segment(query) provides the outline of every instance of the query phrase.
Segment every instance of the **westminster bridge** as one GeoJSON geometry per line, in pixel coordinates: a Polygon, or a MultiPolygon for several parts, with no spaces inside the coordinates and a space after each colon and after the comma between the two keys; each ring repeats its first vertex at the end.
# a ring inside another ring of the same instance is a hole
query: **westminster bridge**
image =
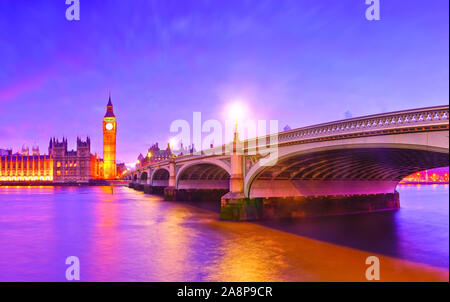
{"type": "Polygon", "coordinates": [[[242,141],[236,136],[233,143],[193,154],[176,157],[138,168],[127,176],[130,180],[130,187],[149,193],[164,194],[165,200],[190,201],[221,201],[221,218],[229,220],[250,220],[277,217],[298,217],[363,212],[394,209],[400,208],[400,201],[396,186],[405,177],[415,172],[449,165],[449,106],[447,105],[366,116],[295,129],[263,137],[242,141]]]}

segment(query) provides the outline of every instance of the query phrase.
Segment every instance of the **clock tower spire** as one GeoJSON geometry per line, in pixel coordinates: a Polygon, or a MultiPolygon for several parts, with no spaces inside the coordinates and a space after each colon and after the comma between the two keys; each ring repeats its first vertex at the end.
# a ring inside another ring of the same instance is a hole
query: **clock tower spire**
{"type": "Polygon", "coordinates": [[[104,179],[115,179],[116,175],[116,142],[117,124],[115,116],[113,111],[113,107],[111,99],[111,93],[109,93],[109,98],[106,109],[106,113],[103,120],[103,157],[104,179]]]}

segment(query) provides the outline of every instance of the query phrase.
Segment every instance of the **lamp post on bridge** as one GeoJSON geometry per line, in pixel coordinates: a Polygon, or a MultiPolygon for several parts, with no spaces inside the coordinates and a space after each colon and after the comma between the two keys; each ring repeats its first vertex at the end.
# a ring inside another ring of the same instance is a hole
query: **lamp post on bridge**
{"type": "Polygon", "coordinates": [[[169,180],[168,187],[170,187],[175,188],[176,186],[175,179],[176,181],[175,174],[175,161],[173,157],[170,158],[169,169],[169,180]]]}
{"type": "Polygon", "coordinates": [[[174,156],[173,152],[169,160],[169,175],[168,186],[164,188],[164,199],[167,201],[176,201],[177,199],[176,179],[175,154],[174,156]]]}
{"type": "Polygon", "coordinates": [[[231,165],[230,188],[230,192],[234,198],[244,198],[244,190],[243,167],[243,158],[241,140],[240,142],[239,137],[237,123],[236,121],[236,127],[234,135],[231,158],[231,165]]]}
{"type": "Polygon", "coordinates": [[[261,216],[262,200],[258,199],[252,199],[245,196],[244,191],[244,165],[243,142],[240,142],[238,130],[238,117],[243,117],[243,108],[237,104],[233,104],[231,113],[235,116],[236,127],[232,144],[231,163],[231,173],[229,187],[230,191],[221,198],[221,207],[220,218],[226,220],[241,220],[254,219],[261,216]]]}

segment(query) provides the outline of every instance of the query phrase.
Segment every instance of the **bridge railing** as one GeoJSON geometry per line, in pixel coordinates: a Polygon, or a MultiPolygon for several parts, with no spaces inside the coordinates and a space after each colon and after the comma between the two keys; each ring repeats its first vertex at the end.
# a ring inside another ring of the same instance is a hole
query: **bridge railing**
{"type": "Polygon", "coordinates": [[[445,106],[433,107],[413,110],[393,112],[389,113],[373,115],[327,123],[313,126],[295,129],[284,132],[278,133],[278,142],[284,142],[305,139],[336,135],[363,132],[367,132],[383,130],[399,129],[413,127],[419,127],[435,125],[443,125],[449,123],[449,105],[445,106]]]}

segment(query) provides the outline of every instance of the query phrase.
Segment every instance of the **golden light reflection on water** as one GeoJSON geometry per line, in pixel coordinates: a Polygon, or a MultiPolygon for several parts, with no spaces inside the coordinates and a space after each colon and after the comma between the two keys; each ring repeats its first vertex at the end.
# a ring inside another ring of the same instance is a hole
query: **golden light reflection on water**
{"type": "MultiPolygon", "coordinates": [[[[373,255],[378,256],[381,262],[381,281],[449,281],[448,270],[355,249],[286,232],[258,224],[246,222],[235,223],[218,220],[217,213],[180,203],[163,201],[160,197],[147,195],[125,188],[96,187],[92,188],[62,188],[44,187],[40,188],[9,188],[8,194],[20,195],[31,190],[37,194],[56,194],[44,196],[50,210],[54,211],[52,229],[56,230],[63,224],[84,238],[77,245],[83,263],[88,263],[82,274],[85,281],[365,281],[366,258],[373,255]],[[69,225],[64,223],[66,218],[80,217],[69,225]]],[[[54,253],[47,242],[58,242],[71,239],[64,237],[53,238],[60,233],[55,233],[50,237],[42,239],[40,251],[46,250],[46,256],[54,253]]],[[[38,217],[42,220],[48,211],[44,203],[33,203],[41,213],[38,217]]],[[[17,231],[24,236],[23,244],[28,244],[28,235],[17,231]]],[[[51,257],[61,257],[57,254],[51,257]]]]}
{"type": "MultiPolygon", "coordinates": [[[[378,256],[382,264],[382,281],[448,281],[450,275],[447,270],[394,258],[378,254],[366,252],[300,236],[269,228],[251,223],[238,223],[221,221],[217,220],[217,214],[195,208],[194,212],[203,219],[201,228],[220,234],[221,243],[217,248],[217,254],[221,255],[212,261],[203,260],[207,274],[204,281],[358,281],[365,281],[366,258],[373,255],[378,256]]],[[[178,253],[166,255],[173,257],[174,261],[166,258],[165,268],[169,270],[178,269],[174,274],[174,281],[185,281],[191,279],[181,278],[180,272],[186,269],[182,259],[186,259],[186,263],[191,263],[192,251],[199,247],[194,245],[193,241],[185,239],[193,237],[185,232],[180,232],[179,223],[186,220],[186,209],[180,210],[181,205],[176,205],[177,210],[173,211],[167,227],[163,231],[169,235],[163,243],[170,250],[178,251],[178,253]],[[172,224],[173,230],[169,230],[172,224]]],[[[190,208],[183,204],[182,208],[190,208]]]]}
{"type": "Polygon", "coordinates": [[[96,281],[109,281],[113,278],[118,275],[118,270],[117,263],[120,263],[120,258],[117,252],[119,249],[120,240],[118,237],[118,207],[111,203],[115,201],[115,196],[106,190],[105,187],[96,187],[95,198],[99,201],[92,204],[93,208],[93,215],[96,219],[93,226],[91,242],[91,247],[89,253],[91,258],[95,259],[92,267],[88,267],[88,270],[93,270],[88,274],[94,274],[98,277],[96,281]]]}
{"type": "Polygon", "coordinates": [[[448,270],[433,267],[372,253],[361,251],[295,235],[249,223],[241,223],[235,224],[231,223],[217,222],[217,227],[221,232],[226,232],[236,238],[230,238],[226,255],[216,267],[210,269],[219,273],[212,281],[357,281],[365,281],[365,258],[374,255],[379,257],[381,264],[381,281],[449,281],[449,275],[448,270]]]}
{"type": "MultiPolygon", "coordinates": [[[[160,197],[151,196],[125,189],[119,190],[114,194],[107,188],[102,188],[102,203],[97,204],[95,217],[99,217],[99,240],[94,243],[99,258],[103,261],[99,267],[108,267],[108,270],[96,272],[106,276],[116,275],[121,268],[117,263],[131,256],[138,260],[145,271],[151,272],[148,281],[198,281],[198,272],[202,271],[202,280],[209,281],[365,281],[366,258],[373,255],[378,256],[381,262],[381,281],[448,281],[450,275],[447,270],[337,245],[292,234],[247,222],[239,223],[219,221],[216,213],[179,203],[164,202],[160,197]],[[133,232],[127,231],[124,239],[115,227],[117,223],[118,207],[109,207],[111,202],[118,202],[123,199],[134,199],[139,203],[121,210],[120,217],[131,217],[129,223],[148,226],[134,237],[133,232]],[[121,254],[116,253],[120,248],[119,244],[125,244],[130,250],[121,254]],[[214,246],[204,246],[202,241],[216,241],[214,246]],[[142,231],[147,239],[142,243],[142,231]],[[213,249],[208,251],[202,251],[203,248],[213,249]],[[202,238],[206,230],[207,236],[202,238]]],[[[127,280],[133,280],[132,274],[127,280]]]]}
{"type": "Polygon", "coordinates": [[[41,194],[51,194],[55,191],[55,187],[53,186],[0,186],[0,194],[2,190],[5,194],[22,194],[26,193],[41,194]]]}
{"type": "Polygon", "coordinates": [[[289,266],[284,260],[283,247],[277,239],[267,237],[266,234],[255,234],[251,228],[247,228],[245,223],[239,223],[235,225],[229,222],[212,222],[211,225],[215,227],[216,231],[225,233],[225,238],[223,246],[224,255],[209,268],[210,273],[208,281],[252,281],[256,282],[265,281],[282,281],[281,272],[289,266]]]}

